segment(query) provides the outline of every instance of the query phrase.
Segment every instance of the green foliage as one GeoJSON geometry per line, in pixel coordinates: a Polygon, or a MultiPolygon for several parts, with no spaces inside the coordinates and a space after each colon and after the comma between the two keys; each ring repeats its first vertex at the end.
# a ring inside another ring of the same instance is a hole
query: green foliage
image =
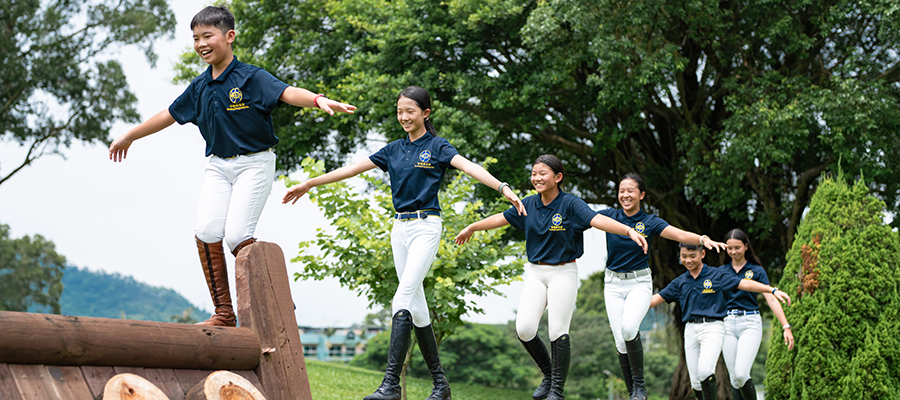
{"type": "Polygon", "coordinates": [[[767,396],[776,399],[806,399],[825,398],[856,399],[897,398],[900,394],[900,342],[897,338],[900,322],[897,311],[900,307],[899,281],[893,261],[900,250],[900,236],[883,223],[884,202],[868,195],[868,189],[861,179],[850,187],[841,175],[823,181],[812,201],[788,257],[784,275],[779,286],[794,297],[794,306],[784,308],[796,340],[796,350],[790,351],[778,344],[782,335],[780,326],[774,326],[768,354],[766,385],[767,396]]]}
{"type": "Polygon", "coordinates": [[[62,279],[65,288],[60,299],[61,311],[66,315],[112,318],[122,318],[153,321],[188,323],[198,322],[194,315],[195,307],[183,297],[172,289],[152,286],[136,281],[130,276],[91,271],[75,267],[68,267],[62,279]]]}
{"type": "MultiPolygon", "coordinates": [[[[314,398],[318,400],[341,400],[359,398],[369,395],[378,387],[383,377],[383,373],[340,364],[307,359],[306,361],[311,390],[314,398]]],[[[454,398],[470,400],[491,400],[524,399],[530,398],[531,391],[519,391],[478,386],[454,381],[451,377],[450,382],[454,398]]],[[[426,397],[432,392],[432,379],[407,378],[407,390],[409,399],[421,399],[426,397]]]]}
{"type": "MultiPolygon", "coordinates": [[[[394,106],[398,91],[412,83],[429,89],[435,101],[432,117],[440,133],[471,159],[502,154],[505,160],[493,173],[523,190],[529,186],[521,171],[539,154],[554,153],[565,161],[569,179],[579,196],[592,203],[615,204],[614,181],[629,171],[643,174],[649,186],[646,204],[673,225],[717,237],[738,225],[753,235],[776,280],[798,224],[823,172],[834,169],[839,158],[844,169],[871,179],[869,189],[885,200],[892,211],[900,211],[900,175],[893,170],[900,160],[900,93],[897,49],[900,26],[896,4],[890,1],[806,0],[733,2],[641,0],[624,3],[613,0],[470,0],[434,1],[337,0],[283,1],[236,0],[232,3],[239,25],[238,48],[243,48],[245,60],[261,65],[286,82],[353,103],[361,108],[352,118],[321,118],[316,111],[281,109],[274,114],[279,136],[279,169],[294,170],[308,153],[334,167],[366,140],[395,137],[394,106]],[[299,114],[315,116],[315,123],[297,123],[299,114]]],[[[675,253],[671,243],[659,241],[653,265],[665,265],[659,255],[675,253]]],[[[681,274],[677,267],[655,273],[659,284],[681,274]]],[[[486,199],[490,191],[481,188],[477,195],[486,199]]]]}
{"type": "Polygon", "coordinates": [[[37,234],[32,238],[27,235],[21,238],[14,239],[9,236],[10,227],[0,223],[0,310],[11,311],[25,311],[31,307],[36,307],[60,314],[60,296],[63,291],[63,273],[66,261],[65,257],[56,253],[54,243],[37,234]]]}
{"type": "Polygon", "coordinates": [[[61,0],[47,1],[26,0],[0,2],[0,21],[4,21],[0,42],[0,92],[3,98],[0,107],[0,140],[11,141],[26,149],[27,153],[23,161],[0,177],[0,184],[41,156],[60,153],[74,141],[93,143],[106,141],[112,126],[117,121],[138,122],[137,99],[128,87],[121,65],[116,60],[104,60],[106,52],[122,45],[133,45],[143,50],[152,65],[157,60],[151,44],[174,27],[174,16],[165,0],[109,0],[88,2],[61,0]]]}
{"type": "MultiPolygon", "coordinates": [[[[299,243],[300,254],[291,261],[303,263],[303,271],[295,274],[295,279],[322,279],[326,277],[336,277],[342,285],[367,297],[371,306],[390,308],[390,302],[399,282],[395,272],[390,241],[393,211],[390,189],[382,179],[366,174],[361,177],[373,188],[370,197],[354,192],[346,181],[318,187],[309,193],[309,197],[324,213],[331,222],[331,229],[319,229],[315,240],[299,243]],[[309,251],[314,245],[319,249],[318,256],[309,251]]],[[[506,209],[508,205],[498,200],[490,204],[472,198],[474,181],[460,171],[441,193],[443,232],[437,256],[424,280],[425,292],[436,334],[439,342],[463,323],[461,317],[468,312],[483,313],[476,303],[465,300],[467,295],[501,294],[493,287],[519,279],[522,272],[524,248],[521,243],[509,243],[501,239],[506,227],[479,233],[465,246],[457,246],[453,241],[454,236],[468,224],[483,217],[506,209]]],[[[311,177],[324,173],[324,162],[307,158],[303,163],[304,172],[311,177]]],[[[287,187],[298,183],[286,179],[287,187]]],[[[486,165],[496,161],[489,158],[486,165]]]]}

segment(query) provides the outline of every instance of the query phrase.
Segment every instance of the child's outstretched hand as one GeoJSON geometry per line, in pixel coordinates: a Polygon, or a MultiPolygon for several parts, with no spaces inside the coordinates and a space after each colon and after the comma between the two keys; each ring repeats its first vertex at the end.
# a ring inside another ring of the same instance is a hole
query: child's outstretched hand
{"type": "Polygon", "coordinates": [[[472,226],[468,226],[462,230],[454,239],[457,245],[462,245],[468,242],[474,233],[475,231],[470,228],[472,226]]]}
{"type": "Polygon", "coordinates": [[[306,181],[289,189],[283,198],[282,203],[285,204],[291,201],[291,204],[295,204],[300,198],[310,190],[310,186],[306,183],[309,181],[306,181]]]}
{"type": "Polygon", "coordinates": [[[128,149],[133,141],[126,138],[127,135],[122,135],[116,139],[112,142],[109,148],[109,158],[114,162],[118,162],[122,161],[126,158],[128,149]]]}
{"type": "Polygon", "coordinates": [[[344,112],[345,113],[353,113],[356,107],[352,105],[340,102],[324,97],[318,97],[316,100],[316,106],[325,111],[330,115],[334,115],[335,110],[344,112]]]}

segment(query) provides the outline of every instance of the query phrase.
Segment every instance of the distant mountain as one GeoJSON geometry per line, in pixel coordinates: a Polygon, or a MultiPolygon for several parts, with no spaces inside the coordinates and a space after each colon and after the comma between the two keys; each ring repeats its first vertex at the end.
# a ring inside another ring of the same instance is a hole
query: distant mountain
{"type": "Polygon", "coordinates": [[[60,299],[61,311],[63,315],[113,318],[169,322],[173,322],[173,316],[182,317],[184,312],[191,307],[195,309],[191,317],[195,320],[203,320],[210,314],[196,307],[178,293],[171,289],[151,286],[137,281],[130,277],[116,273],[110,274],[71,267],[65,267],[62,281],[64,289],[60,299]]]}

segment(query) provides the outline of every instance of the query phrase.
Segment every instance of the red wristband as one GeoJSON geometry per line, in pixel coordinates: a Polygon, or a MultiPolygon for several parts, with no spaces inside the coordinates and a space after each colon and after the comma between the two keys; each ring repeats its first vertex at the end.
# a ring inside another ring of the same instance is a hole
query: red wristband
{"type": "Polygon", "coordinates": [[[325,96],[324,94],[318,94],[314,97],[313,102],[316,108],[318,108],[322,109],[318,104],[317,102],[318,98],[322,97],[326,97],[325,96]]]}

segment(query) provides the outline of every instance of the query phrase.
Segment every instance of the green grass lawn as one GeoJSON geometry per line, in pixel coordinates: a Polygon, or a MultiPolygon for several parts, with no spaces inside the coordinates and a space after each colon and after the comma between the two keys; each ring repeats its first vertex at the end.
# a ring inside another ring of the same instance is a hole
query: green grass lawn
{"type": "MultiPolygon", "coordinates": [[[[315,400],[360,400],[365,396],[371,394],[380,384],[383,377],[383,372],[373,371],[337,363],[333,363],[307,359],[306,362],[312,395],[315,400]]],[[[456,400],[531,400],[531,392],[497,389],[451,382],[452,398],[456,400]]],[[[423,400],[431,393],[432,384],[430,380],[407,378],[408,400],[423,400]]]]}

